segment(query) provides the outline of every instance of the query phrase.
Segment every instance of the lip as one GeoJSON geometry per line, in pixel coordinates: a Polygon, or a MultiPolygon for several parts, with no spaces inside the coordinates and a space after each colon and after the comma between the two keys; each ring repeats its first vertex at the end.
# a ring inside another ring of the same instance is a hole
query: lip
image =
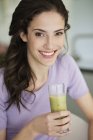
{"type": "Polygon", "coordinates": [[[39,51],[39,52],[42,56],[46,58],[50,58],[54,56],[56,51],[58,50],[54,50],[52,51],[39,51]]]}

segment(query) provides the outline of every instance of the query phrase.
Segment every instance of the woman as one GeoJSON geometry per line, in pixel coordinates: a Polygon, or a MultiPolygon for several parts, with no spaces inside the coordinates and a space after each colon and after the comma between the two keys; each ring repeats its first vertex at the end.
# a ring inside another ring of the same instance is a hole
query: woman
{"type": "Polygon", "coordinates": [[[56,140],[58,136],[62,136],[66,135],[70,132],[65,130],[70,130],[71,115],[69,111],[63,111],[51,113],[48,92],[48,85],[52,83],[64,83],[66,88],[67,93],[76,101],[86,115],[88,119],[89,125],[89,140],[93,140],[93,136],[92,132],[93,126],[93,112],[91,109],[93,105],[93,101],[91,97],[87,86],[77,66],[72,57],[67,54],[64,54],[64,39],[66,31],[69,29],[68,18],[68,12],[65,7],[61,0],[37,0],[39,1],[31,0],[22,0],[19,4],[15,10],[13,15],[12,20],[10,27],[9,35],[11,35],[11,40],[6,56],[5,63],[3,67],[0,71],[0,140],[47,140],[56,140]]]}

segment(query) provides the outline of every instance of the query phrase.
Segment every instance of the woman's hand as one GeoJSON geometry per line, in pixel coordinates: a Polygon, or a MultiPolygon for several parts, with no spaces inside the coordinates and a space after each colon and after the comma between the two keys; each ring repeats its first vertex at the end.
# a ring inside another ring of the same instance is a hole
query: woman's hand
{"type": "Polygon", "coordinates": [[[70,132],[66,130],[70,130],[70,128],[71,116],[69,111],[60,111],[62,112],[57,112],[44,114],[39,116],[35,118],[27,125],[12,139],[15,140],[34,140],[36,136],[37,137],[40,134],[45,134],[51,136],[63,136],[68,134],[70,132]]]}
{"type": "Polygon", "coordinates": [[[33,119],[29,125],[31,128],[31,129],[34,133],[38,135],[41,134],[45,134],[51,136],[62,136],[67,134],[68,133],[69,133],[70,128],[71,116],[69,111],[59,111],[61,112],[48,113],[37,117],[33,119]]]}

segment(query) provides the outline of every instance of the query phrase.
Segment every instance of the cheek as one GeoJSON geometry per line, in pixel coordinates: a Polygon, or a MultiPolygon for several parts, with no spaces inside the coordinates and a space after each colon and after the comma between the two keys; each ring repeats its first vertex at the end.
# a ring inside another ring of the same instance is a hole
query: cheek
{"type": "Polygon", "coordinates": [[[36,44],[35,46],[36,42],[35,40],[31,38],[30,40],[29,38],[28,45],[29,50],[30,49],[35,48],[36,44]]]}
{"type": "Polygon", "coordinates": [[[64,39],[63,38],[59,40],[57,40],[57,45],[61,47],[62,49],[64,46],[64,39]]]}
{"type": "Polygon", "coordinates": [[[35,37],[31,38],[30,43],[31,45],[36,47],[37,45],[37,47],[43,44],[44,44],[45,40],[46,39],[34,38],[35,37]]]}
{"type": "Polygon", "coordinates": [[[63,35],[61,36],[57,38],[56,37],[56,42],[60,44],[61,45],[63,45],[65,40],[65,36],[63,35]]]}

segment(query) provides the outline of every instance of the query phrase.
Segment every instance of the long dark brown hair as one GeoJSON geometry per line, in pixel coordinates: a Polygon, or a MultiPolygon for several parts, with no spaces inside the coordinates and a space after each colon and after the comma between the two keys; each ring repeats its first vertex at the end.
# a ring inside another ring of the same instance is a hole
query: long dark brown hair
{"type": "MultiPolygon", "coordinates": [[[[68,30],[70,26],[69,27],[68,20],[68,12],[65,7],[62,1],[63,0],[21,0],[17,7],[16,8],[13,14],[12,19],[10,26],[9,34],[11,37],[11,39],[10,44],[5,57],[4,72],[4,80],[7,90],[9,94],[9,98],[7,102],[8,104],[7,110],[12,104],[16,104],[20,112],[20,104],[24,106],[25,107],[23,103],[22,104],[21,95],[22,91],[26,89],[29,85],[29,81],[32,80],[34,85],[36,85],[35,84],[32,73],[33,73],[28,63],[27,56],[27,45],[25,42],[24,43],[20,37],[20,32],[25,32],[23,33],[27,34],[27,30],[29,25],[35,16],[43,12],[48,11],[54,10],[64,17],[65,23],[65,30],[68,30]]],[[[33,92],[34,88],[31,92],[32,94],[33,92]]]]}

